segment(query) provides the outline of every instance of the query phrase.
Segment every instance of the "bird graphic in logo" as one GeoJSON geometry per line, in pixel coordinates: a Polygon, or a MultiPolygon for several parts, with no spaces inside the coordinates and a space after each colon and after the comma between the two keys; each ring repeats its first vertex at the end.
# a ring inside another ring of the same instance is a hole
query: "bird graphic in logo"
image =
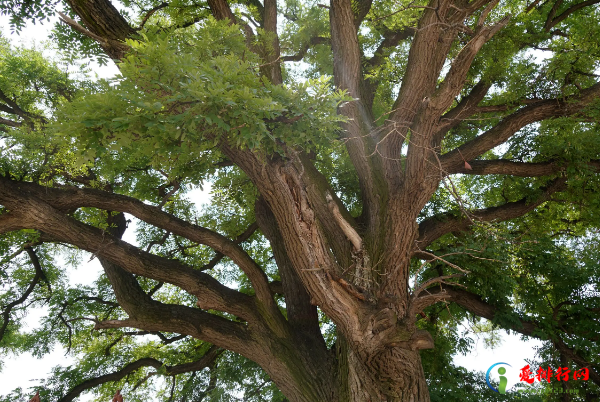
{"type": "Polygon", "coordinates": [[[506,373],[506,369],[503,367],[498,368],[497,373],[498,371],[500,381],[498,389],[494,388],[491,384],[489,380],[490,373],[492,369],[496,366],[501,365],[506,365],[512,367],[510,364],[502,362],[498,362],[489,367],[486,374],[486,382],[489,388],[496,392],[502,394],[506,394],[507,378],[503,375],[506,373]]]}

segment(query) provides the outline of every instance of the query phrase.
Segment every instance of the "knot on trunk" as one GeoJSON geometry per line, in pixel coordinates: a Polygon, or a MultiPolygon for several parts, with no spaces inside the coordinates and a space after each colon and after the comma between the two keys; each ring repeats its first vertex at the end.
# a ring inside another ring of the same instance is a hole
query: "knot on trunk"
{"type": "Polygon", "coordinates": [[[410,334],[410,337],[407,336],[407,331],[403,330],[400,330],[398,335],[394,341],[389,343],[388,346],[393,347],[397,347],[413,351],[417,350],[428,349],[434,349],[434,343],[433,339],[431,335],[428,331],[424,330],[417,330],[410,334]]]}
{"type": "Polygon", "coordinates": [[[409,343],[412,350],[433,349],[434,347],[434,343],[433,339],[431,335],[428,331],[424,330],[417,330],[410,339],[409,343]]]}

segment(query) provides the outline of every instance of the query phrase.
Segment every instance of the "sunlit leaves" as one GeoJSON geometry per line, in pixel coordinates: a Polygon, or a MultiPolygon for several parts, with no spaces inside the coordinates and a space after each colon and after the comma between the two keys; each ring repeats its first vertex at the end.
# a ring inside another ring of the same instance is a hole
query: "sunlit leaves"
{"type": "Polygon", "coordinates": [[[335,113],[336,107],[344,98],[343,94],[331,91],[327,80],[318,80],[284,86],[275,86],[262,80],[258,73],[258,61],[252,53],[247,51],[244,39],[235,26],[209,21],[199,30],[176,35],[148,37],[142,42],[130,42],[133,51],[120,66],[122,75],[112,85],[107,83],[99,93],[83,95],[62,112],[58,132],[61,136],[68,132],[76,136],[82,158],[92,163],[93,158],[113,159],[124,168],[123,164],[138,165],[147,163],[157,169],[165,169],[170,177],[194,175],[188,170],[205,171],[219,155],[212,150],[219,141],[225,141],[236,147],[270,150],[278,150],[281,143],[310,149],[319,144],[327,144],[334,138],[340,118],[335,113]]]}

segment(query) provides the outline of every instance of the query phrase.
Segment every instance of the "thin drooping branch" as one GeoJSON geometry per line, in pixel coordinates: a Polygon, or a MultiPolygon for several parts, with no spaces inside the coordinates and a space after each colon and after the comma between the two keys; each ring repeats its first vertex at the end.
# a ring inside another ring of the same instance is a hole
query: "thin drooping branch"
{"type": "Polygon", "coordinates": [[[416,251],[425,249],[429,245],[435,240],[447,233],[454,232],[462,232],[467,230],[477,222],[499,222],[520,217],[531,211],[544,202],[549,200],[552,194],[562,191],[566,189],[566,178],[561,177],[554,180],[544,189],[542,194],[537,199],[533,201],[526,197],[518,201],[510,202],[500,206],[472,211],[469,216],[455,217],[450,214],[443,214],[426,219],[419,224],[419,237],[416,243],[417,247],[416,251]]]}
{"type": "Polygon", "coordinates": [[[76,303],[83,300],[87,301],[91,301],[112,307],[118,307],[118,303],[111,301],[105,300],[100,297],[96,296],[79,296],[74,299],[67,304],[69,304],[76,303]]]}
{"type": "Polygon", "coordinates": [[[166,337],[162,332],[156,331],[135,331],[131,332],[124,332],[123,335],[133,336],[154,335],[158,336],[160,338],[163,345],[167,345],[178,341],[187,338],[187,335],[182,334],[174,336],[170,338],[166,337]]]}
{"type": "Polygon", "coordinates": [[[169,2],[163,2],[158,5],[154,7],[147,11],[145,16],[143,18],[139,26],[136,30],[141,30],[152,15],[158,11],[169,6],[169,2]]]}
{"type": "Polygon", "coordinates": [[[527,106],[508,116],[491,129],[456,149],[444,155],[440,158],[443,170],[454,170],[466,160],[468,161],[505,142],[522,128],[532,123],[555,117],[572,116],[581,112],[583,108],[595,100],[600,92],[600,82],[580,92],[581,93],[577,95],[561,99],[555,99],[540,101],[527,106]]]}
{"type": "MultiPolygon", "coordinates": [[[[461,306],[476,316],[482,317],[492,321],[495,317],[498,311],[497,307],[486,302],[478,295],[448,284],[443,284],[438,287],[422,291],[419,297],[423,297],[433,295],[445,295],[444,299],[455,303],[461,306]]],[[[523,319],[518,323],[509,329],[513,330],[528,336],[534,336],[539,335],[539,329],[534,322],[523,319]]]]}
{"type": "Polygon", "coordinates": [[[25,292],[17,299],[5,306],[1,314],[2,320],[2,326],[0,326],[0,342],[3,338],[6,330],[10,322],[10,316],[13,309],[26,301],[33,291],[35,287],[45,276],[39,260],[33,248],[29,247],[25,247],[25,250],[28,254],[35,270],[35,274],[25,292]]]}
{"type": "Polygon", "coordinates": [[[432,278],[426,281],[415,290],[409,309],[409,316],[413,317],[417,314],[421,313],[425,308],[446,299],[447,294],[443,292],[429,294],[428,287],[435,285],[439,286],[446,283],[447,280],[464,276],[464,272],[459,274],[443,275],[438,277],[432,278]]]}
{"type": "Polygon", "coordinates": [[[86,380],[69,391],[66,395],[61,398],[58,402],[69,402],[75,399],[83,392],[105,383],[118,381],[126,377],[130,374],[144,367],[151,367],[157,370],[164,366],[166,375],[175,375],[183,373],[199,371],[211,366],[224,350],[217,347],[212,346],[200,359],[194,362],[186,363],[173,366],[166,366],[158,360],[153,358],[145,358],[139,359],[133,362],[129,363],[119,370],[114,372],[86,380]]]}

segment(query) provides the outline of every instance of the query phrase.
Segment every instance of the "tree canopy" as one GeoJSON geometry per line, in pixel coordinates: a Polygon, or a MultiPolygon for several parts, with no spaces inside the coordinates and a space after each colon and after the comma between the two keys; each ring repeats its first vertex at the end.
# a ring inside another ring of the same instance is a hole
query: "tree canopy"
{"type": "MultiPolygon", "coordinates": [[[[484,376],[453,365],[452,355],[470,350],[473,338],[461,328],[465,322],[494,344],[501,329],[544,341],[531,368],[551,367],[586,373],[586,379],[536,381],[539,395],[511,394],[522,401],[598,401],[600,392],[600,0],[331,0],[325,3],[309,0],[138,0],[8,0],[0,3],[14,30],[59,14],[52,36],[54,59],[0,37],[0,351],[44,355],[59,343],[77,360],[73,366],[57,366],[50,377],[37,384],[42,401],[70,402],[89,390],[104,401],[120,388],[128,401],[349,401],[499,401],[505,398],[487,387],[484,376]],[[63,64],[93,60],[117,63],[120,73],[114,80],[99,80],[66,71],[63,64]],[[69,286],[67,266],[97,258],[104,271],[91,286],[69,286]],[[22,327],[28,309],[45,306],[47,314],[34,331],[22,327]],[[209,183],[213,197],[209,206],[194,204],[193,193],[209,183]],[[121,240],[135,220],[137,245],[121,240]]],[[[31,390],[17,389],[0,401],[24,400],[31,390]]]]}

